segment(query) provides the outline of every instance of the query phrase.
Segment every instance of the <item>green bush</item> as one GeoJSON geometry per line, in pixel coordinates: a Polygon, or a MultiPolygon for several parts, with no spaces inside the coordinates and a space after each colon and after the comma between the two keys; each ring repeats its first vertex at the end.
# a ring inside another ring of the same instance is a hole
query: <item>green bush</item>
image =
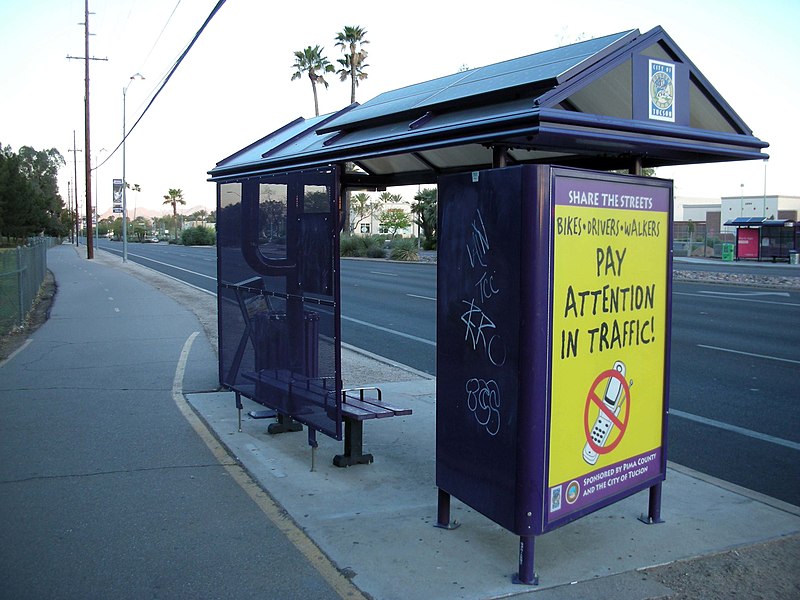
{"type": "Polygon", "coordinates": [[[424,250],[436,250],[437,248],[437,238],[429,239],[430,238],[425,238],[422,245],[424,250]]]}
{"type": "Polygon", "coordinates": [[[197,226],[183,231],[181,237],[181,242],[183,245],[190,246],[214,245],[216,242],[215,231],[202,226],[197,226]]]}
{"type": "Polygon", "coordinates": [[[360,246],[359,238],[354,236],[342,236],[340,240],[340,256],[345,257],[355,257],[359,256],[360,246]]]}
{"type": "Polygon", "coordinates": [[[383,241],[377,236],[368,237],[358,236],[342,236],[340,240],[340,255],[344,257],[358,257],[385,258],[386,252],[383,247],[383,241]]]}
{"type": "Polygon", "coordinates": [[[406,239],[397,239],[393,241],[391,246],[390,257],[392,260],[407,261],[419,261],[419,254],[416,240],[404,238],[406,239]]]}

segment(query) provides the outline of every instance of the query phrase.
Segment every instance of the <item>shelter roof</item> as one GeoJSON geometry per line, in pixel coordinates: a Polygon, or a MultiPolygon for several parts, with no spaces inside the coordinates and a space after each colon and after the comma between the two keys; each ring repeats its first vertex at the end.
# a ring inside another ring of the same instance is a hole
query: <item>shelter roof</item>
{"type": "Polygon", "coordinates": [[[761,151],[769,145],[758,138],[662,28],[658,27],[644,34],[634,29],[454,74],[383,93],[361,105],[355,103],[335,113],[309,119],[297,119],[220,162],[210,172],[212,180],[345,163],[344,183],[354,188],[434,182],[440,174],[490,168],[500,152],[506,164],[547,163],[602,169],[626,169],[638,158],[644,167],[767,158],[761,151]],[[666,90],[671,110],[651,112],[654,76],[663,64],[669,81],[666,90]]]}
{"type": "Polygon", "coordinates": [[[795,222],[794,220],[786,219],[769,219],[762,217],[738,217],[724,223],[724,226],[745,227],[789,227],[794,226],[795,222]]]}

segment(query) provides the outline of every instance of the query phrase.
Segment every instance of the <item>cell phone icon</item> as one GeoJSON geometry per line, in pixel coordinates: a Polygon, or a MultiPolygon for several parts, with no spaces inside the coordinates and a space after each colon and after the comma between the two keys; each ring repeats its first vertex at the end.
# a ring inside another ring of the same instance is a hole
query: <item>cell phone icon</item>
{"type": "MultiPolygon", "coordinates": [[[[613,376],[608,378],[602,404],[616,417],[619,415],[624,400],[622,395],[623,387],[621,380],[613,376]]],[[[599,447],[604,447],[614,425],[604,410],[600,410],[597,418],[590,432],[592,442],[599,447]]],[[[588,464],[593,465],[597,462],[599,455],[587,441],[583,450],[583,458],[588,464]]],[[[626,371],[625,363],[616,360],[613,367],[624,379],[626,371]]]]}

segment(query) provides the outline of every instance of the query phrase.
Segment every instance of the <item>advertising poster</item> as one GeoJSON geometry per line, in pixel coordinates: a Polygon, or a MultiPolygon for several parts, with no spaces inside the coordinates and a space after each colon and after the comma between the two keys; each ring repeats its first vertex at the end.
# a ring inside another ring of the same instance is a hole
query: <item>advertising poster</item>
{"type": "Polygon", "coordinates": [[[112,183],[113,187],[112,191],[113,193],[113,213],[123,213],[123,183],[122,179],[113,179],[112,183]]]}
{"type": "Polygon", "coordinates": [[[759,258],[759,229],[738,228],[737,233],[737,258],[744,259],[759,258]]]}
{"type": "Polygon", "coordinates": [[[662,447],[667,341],[669,212],[672,190],[663,184],[657,185],[566,176],[554,177],[554,191],[551,387],[547,481],[546,520],[548,526],[612,497],[662,477],[662,447]]]}

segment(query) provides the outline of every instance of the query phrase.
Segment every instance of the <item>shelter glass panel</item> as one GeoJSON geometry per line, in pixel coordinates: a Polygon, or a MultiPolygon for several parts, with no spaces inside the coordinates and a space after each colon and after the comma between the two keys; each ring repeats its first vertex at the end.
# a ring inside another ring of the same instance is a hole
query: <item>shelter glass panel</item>
{"type": "Polygon", "coordinates": [[[260,183],[259,188],[259,251],[263,256],[273,259],[286,259],[287,211],[287,201],[288,187],[287,183],[260,183]]]}
{"type": "Polygon", "coordinates": [[[220,329],[220,381],[222,385],[336,438],[341,438],[339,322],[338,286],[334,281],[338,263],[338,231],[336,224],[338,173],[333,168],[253,177],[219,184],[218,204],[218,305],[220,329]]]}

